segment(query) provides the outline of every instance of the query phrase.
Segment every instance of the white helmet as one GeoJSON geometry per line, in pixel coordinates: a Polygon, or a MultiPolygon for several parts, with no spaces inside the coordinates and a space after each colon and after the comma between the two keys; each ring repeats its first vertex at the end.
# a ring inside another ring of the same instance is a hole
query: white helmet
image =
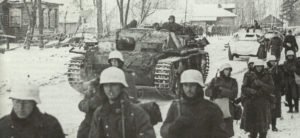
{"type": "Polygon", "coordinates": [[[203,76],[201,72],[197,70],[191,69],[185,71],[181,74],[181,78],[180,83],[196,83],[200,85],[202,87],[204,87],[203,76]]]}
{"type": "Polygon", "coordinates": [[[111,51],[109,54],[108,60],[113,59],[118,59],[122,61],[123,63],[124,61],[124,59],[122,53],[118,51],[111,51]]]}
{"type": "Polygon", "coordinates": [[[263,60],[259,59],[258,59],[254,61],[254,66],[265,66],[265,62],[263,60]]]}
{"type": "Polygon", "coordinates": [[[224,63],[226,64],[221,65],[219,69],[221,71],[226,70],[224,69],[230,68],[232,71],[232,66],[228,63],[224,63]]]}
{"type": "Polygon", "coordinates": [[[100,76],[100,84],[113,83],[121,83],[124,87],[128,87],[128,84],[127,84],[124,72],[120,69],[116,67],[110,67],[106,69],[102,71],[102,72],[100,76]]]}
{"type": "Polygon", "coordinates": [[[254,61],[258,59],[254,57],[250,57],[248,61],[248,64],[256,62],[254,61]]]}
{"type": "Polygon", "coordinates": [[[39,94],[40,91],[38,86],[31,83],[19,83],[21,84],[16,84],[12,87],[10,96],[9,97],[10,99],[27,100],[32,100],[36,102],[38,104],[42,103],[41,102],[39,94]]]}
{"type": "Polygon", "coordinates": [[[286,54],[286,56],[290,56],[290,55],[294,56],[295,55],[294,51],[290,50],[288,50],[286,54]]]}
{"type": "Polygon", "coordinates": [[[276,57],[273,55],[269,55],[267,59],[267,61],[277,61],[276,57]]]}

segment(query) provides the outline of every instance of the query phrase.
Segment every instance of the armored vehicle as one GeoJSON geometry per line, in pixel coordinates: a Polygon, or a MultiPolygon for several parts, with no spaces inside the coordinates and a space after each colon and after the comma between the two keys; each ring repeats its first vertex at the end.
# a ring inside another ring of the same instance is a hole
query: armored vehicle
{"type": "Polygon", "coordinates": [[[90,45],[90,42],[86,45],[82,47],[73,47],[69,52],[81,54],[80,56],[71,59],[68,70],[68,80],[71,86],[79,92],[84,93],[83,83],[97,77],[101,72],[101,71],[109,66],[108,59],[109,52],[116,50],[120,51],[123,55],[125,61],[124,66],[124,70],[130,72],[134,77],[136,86],[139,92],[144,92],[147,90],[152,90],[165,97],[174,98],[179,93],[174,90],[177,90],[180,74],[184,69],[196,69],[202,72],[205,80],[207,76],[209,68],[209,57],[208,53],[204,51],[203,46],[209,43],[202,42],[202,39],[196,39],[186,35],[175,35],[174,33],[162,30],[158,31],[151,29],[143,28],[139,29],[135,28],[133,29],[122,29],[117,31],[114,36],[107,37],[100,39],[98,43],[94,45],[90,45]]]}

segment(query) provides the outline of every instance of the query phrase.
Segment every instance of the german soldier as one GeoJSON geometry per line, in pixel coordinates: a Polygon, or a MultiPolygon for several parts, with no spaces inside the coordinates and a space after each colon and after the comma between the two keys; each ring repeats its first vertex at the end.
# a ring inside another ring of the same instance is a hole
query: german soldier
{"type": "Polygon", "coordinates": [[[253,72],[251,72],[246,76],[244,78],[242,86],[242,97],[244,97],[242,102],[244,107],[244,110],[242,118],[241,127],[243,129],[247,132],[250,132],[249,138],[257,138],[258,132],[260,138],[266,138],[268,129],[271,122],[271,103],[270,99],[274,89],[274,85],[272,77],[270,73],[264,69],[265,64],[263,60],[257,59],[254,63],[254,68],[253,72]]]}
{"type": "Polygon", "coordinates": [[[206,90],[206,96],[210,97],[212,101],[216,103],[221,109],[222,110],[225,124],[225,128],[230,137],[234,136],[233,123],[233,121],[230,109],[231,104],[235,99],[237,97],[238,89],[237,81],[233,78],[231,78],[231,76],[232,68],[230,64],[226,63],[221,66],[219,70],[220,72],[220,76],[213,79],[206,90]]]}
{"type": "Polygon", "coordinates": [[[100,76],[100,92],[105,94],[105,100],[103,101],[103,105],[98,107],[94,113],[89,134],[89,138],[105,138],[109,137],[116,138],[155,138],[155,134],[148,115],[140,106],[132,104],[128,99],[123,89],[129,86],[126,81],[124,73],[121,69],[114,67],[109,67],[102,72],[100,76]]]}
{"type": "Polygon", "coordinates": [[[9,97],[12,101],[13,106],[12,110],[10,114],[0,119],[0,138],[64,138],[65,136],[63,132],[62,128],[60,124],[56,118],[50,115],[45,113],[41,113],[37,105],[41,103],[39,95],[39,87],[33,84],[29,83],[25,83],[23,84],[19,84],[12,87],[12,91],[10,97],[9,97]]]}
{"type": "Polygon", "coordinates": [[[202,74],[196,70],[185,70],[181,75],[180,84],[183,91],[182,96],[184,98],[173,102],[170,107],[166,118],[161,128],[161,136],[165,138],[228,138],[227,134],[224,129],[224,124],[223,119],[222,112],[218,106],[208,100],[204,99],[204,95],[203,88],[204,87],[203,78],[202,74]]]}

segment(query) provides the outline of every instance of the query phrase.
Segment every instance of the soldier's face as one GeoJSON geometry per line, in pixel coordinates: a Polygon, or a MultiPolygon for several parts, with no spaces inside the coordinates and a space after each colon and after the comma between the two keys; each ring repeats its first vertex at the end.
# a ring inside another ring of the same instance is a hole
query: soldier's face
{"type": "Polygon", "coordinates": [[[251,70],[252,69],[254,68],[254,63],[249,63],[248,66],[251,70]]]}
{"type": "Polygon", "coordinates": [[[255,68],[257,72],[262,72],[262,71],[264,67],[262,66],[256,66],[255,68]]]}
{"type": "Polygon", "coordinates": [[[109,83],[107,84],[103,84],[103,88],[105,93],[109,100],[114,100],[118,98],[121,93],[122,87],[122,85],[118,83],[109,83]]]}
{"type": "Polygon", "coordinates": [[[186,96],[191,98],[195,96],[197,91],[198,84],[194,83],[183,83],[183,90],[186,96]]]}
{"type": "Polygon", "coordinates": [[[34,101],[30,100],[22,100],[14,99],[12,100],[13,104],[13,109],[18,118],[23,119],[27,118],[32,112],[35,106],[36,105],[34,101]]]}
{"type": "Polygon", "coordinates": [[[118,59],[112,59],[110,60],[111,66],[115,67],[119,67],[119,63],[118,59]]]}
{"type": "Polygon", "coordinates": [[[169,21],[170,23],[174,23],[175,22],[173,18],[170,18],[169,21]]]}
{"type": "Polygon", "coordinates": [[[291,60],[295,58],[294,57],[293,55],[289,55],[288,54],[287,59],[291,60]]]}
{"type": "Polygon", "coordinates": [[[224,68],[224,72],[223,70],[225,76],[229,77],[228,76],[230,75],[231,69],[229,68],[225,69],[224,68]]]}

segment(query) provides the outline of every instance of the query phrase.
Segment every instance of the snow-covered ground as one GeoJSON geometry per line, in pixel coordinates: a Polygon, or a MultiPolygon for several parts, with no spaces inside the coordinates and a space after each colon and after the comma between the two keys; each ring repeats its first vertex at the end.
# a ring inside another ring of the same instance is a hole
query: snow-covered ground
{"type": "MultiPolygon", "coordinates": [[[[75,55],[68,52],[69,48],[60,48],[58,49],[54,48],[39,50],[41,49],[33,47],[31,50],[25,50],[20,48],[13,51],[9,51],[4,54],[0,54],[0,117],[10,113],[11,107],[12,107],[11,102],[8,98],[9,92],[9,84],[11,84],[30,74],[30,78],[37,81],[41,86],[41,94],[42,104],[38,106],[43,111],[56,116],[61,123],[65,132],[68,136],[68,138],[75,138],[78,127],[84,116],[77,108],[78,102],[82,99],[82,95],[77,92],[70,87],[67,81],[66,73],[68,60],[75,55]]],[[[223,45],[228,41],[229,37],[213,37],[208,40],[212,43],[206,49],[210,55],[210,70],[208,78],[208,82],[214,77],[218,67],[222,64],[226,62],[230,63],[233,67],[233,71],[232,75],[237,79],[240,85],[241,85],[243,74],[247,68],[246,64],[247,58],[240,58],[233,61],[228,61],[227,52],[223,45]]],[[[300,131],[299,133],[300,125],[296,122],[300,122],[300,114],[286,114],[287,108],[283,106],[283,118],[278,121],[279,132],[271,132],[268,134],[268,138],[295,138],[300,137],[300,131]]],[[[144,101],[156,101],[160,106],[164,119],[166,115],[171,102],[157,98],[148,98],[142,100],[144,101]]],[[[234,138],[245,138],[248,136],[239,127],[240,120],[235,123],[235,134],[234,138]]],[[[158,138],[160,138],[159,130],[162,124],[160,123],[154,127],[158,138]]]]}

